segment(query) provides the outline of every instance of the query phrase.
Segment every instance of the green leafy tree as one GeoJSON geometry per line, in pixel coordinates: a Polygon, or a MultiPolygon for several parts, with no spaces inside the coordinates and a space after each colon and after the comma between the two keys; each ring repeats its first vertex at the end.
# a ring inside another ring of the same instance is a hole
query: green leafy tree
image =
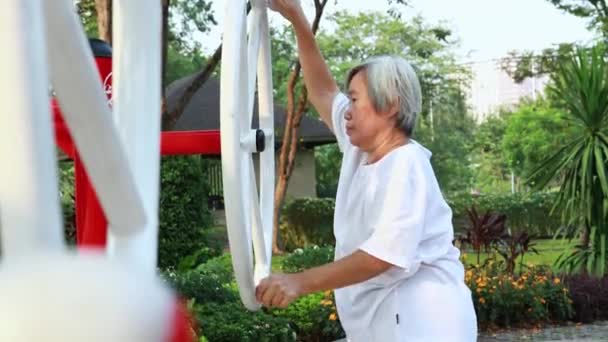
{"type": "Polygon", "coordinates": [[[510,51],[507,56],[501,60],[500,66],[515,82],[519,83],[530,77],[540,77],[554,72],[555,68],[558,62],[568,57],[577,46],[571,43],[561,43],[555,47],[545,48],[539,53],[531,51],[510,51]]]}
{"type": "Polygon", "coordinates": [[[502,142],[507,126],[507,121],[512,112],[502,109],[494,115],[491,115],[476,128],[473,138],[473,144],[471,156],[471,165],[473,176],[473,189],[483,193],[502,193],[510,191],[510,171],[504,157],[503,146],[502,142]]]}
{"type": "Polygon", "coordinates": [[[539,100],[541,101],[523,103],[508,119],[505,133],[501,143],[507,163],[510,169],[514,171],[517,176],[526,176],[549,155],[556,150],[568,139],[573,135],[569,128],[566,113],[562,110],[553,108],[547,100],[539,100]]]}
{"type": "MultiPolygon", "coordinates": [[[[545,49],[539,54],[530,51],[518,52],[516,51],[510,52],[508,57],[503,60],[502,67],[505,70],[512,76],[515,81],[520,82],[529,77],[547,74],[554,71],[554,67],[560,59],[569,56],[576,46],[571,43],[562,43],[554,47],[545,49]]],[[[606,0],[546,0],[558,9],[566,13],[588,20],[588,28],[597,32],[605,40],[608,36],[608,8],[606,0]]]]}
{"type": "Polygon", "coordinates": [[[588,27],[601,33],[604,37],[608,37],[608,6],[605,0],[547,0],[559,9],[565,12],[581,18],[588,19],[588,27]]]}

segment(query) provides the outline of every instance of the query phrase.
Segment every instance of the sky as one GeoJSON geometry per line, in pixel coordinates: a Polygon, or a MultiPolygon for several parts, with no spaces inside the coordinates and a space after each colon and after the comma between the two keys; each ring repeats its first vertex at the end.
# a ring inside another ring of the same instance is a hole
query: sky
{"type": "MultiPolygon", "coordinates": [[[[585,43],[593,40],[594,34],[586,29],[586,21],[558,10],[546,0],[411,0],[411,6],[402,10],[405,18],[415,15],[420,15],[430,24],[444,22],[453,32],[454,36],[461,41],[456,53],[462,62],[481,61],[504,57],[511,50],[530,50],[539,51],[561,42],[576,42],[585,43]]],[[[337,0],[329,0],[325,13],[332,13],[342,9],[355,13],[361,11],[387,11],[389,7],[387,0],[337,0]]],[[[219,24],[209,34],[205,34],[201,39],[205,51],[209,52],[216,48],[220,41],[226,2],[238,0],[220,0],[214,2],[215,17],[219,24]]],[[[311,0],[302,0],[302,4],[306,10],[308,17],[312,20],[314,12],[311,0]]],[[[270,17],[271,25],[282,25],[288,23],[274,12],[270,17]]]]}

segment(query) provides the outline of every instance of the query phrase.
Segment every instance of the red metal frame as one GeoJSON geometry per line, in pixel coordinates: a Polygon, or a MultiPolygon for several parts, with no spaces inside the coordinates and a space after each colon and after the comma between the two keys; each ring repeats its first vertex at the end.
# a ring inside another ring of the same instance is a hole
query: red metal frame
{"type": "MultiPolygon", "coordinates": [[[[77,243],[78,247],[87,247],[102,248],[106,246],[107,230],[107,220],[93,187],[88,178],[85,167],[78,154],[77,148],[74,144],[68,128],[63,120],[59,106],[54,99],[51,104],[53,115],[56,142],[59,148],[70,158],[74,160],[75,178],[75,204],[77,243]]],[[[220,130],[209,130],[207,131],[181,131],[161,132],[161,155],[190,155],[194,154],[219,156],[221,152],[220,145],[220,130]]],[[[108,57],[96,57],[96,62],[107,93],[111,97],[111,70],[112,60],[108,57]]]]}
{"type": "MultiPolygon", "coordinates": [[[[68,129],[62,119],[58,106],[54,106],[54,113],[55,135],[57,144],[66,155],[74,160],[75,178],[75,204],[77,239],[77,246],[96,247],[102,248],[106,245],[107,221],[94,189],[88,178],[85,167],[79,157],[76,147],[73,142],[68,129]]],[[[190,155],[195,154],[220,156],[220,130],[209,130],[207,131],[185,131],[161,132],[161,155],[190,155]]]]}

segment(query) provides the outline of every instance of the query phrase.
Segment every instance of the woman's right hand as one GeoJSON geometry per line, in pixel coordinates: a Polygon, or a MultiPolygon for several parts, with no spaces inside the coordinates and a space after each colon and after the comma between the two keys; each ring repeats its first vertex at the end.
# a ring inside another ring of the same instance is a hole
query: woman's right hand
{"type": "Polygon", "coordinates": [[[279,13],[286,19],[292,23],[298,16],[303,15],[303,11],[299,0],[267,0],[268,2],[269,8],[279,13]]]}

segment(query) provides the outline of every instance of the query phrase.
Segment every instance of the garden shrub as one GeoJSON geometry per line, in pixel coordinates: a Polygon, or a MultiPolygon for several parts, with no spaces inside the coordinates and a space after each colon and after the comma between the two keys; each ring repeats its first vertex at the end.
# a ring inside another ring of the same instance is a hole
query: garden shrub
{"type": "Polygon", "coordinates": [[[297,300],[285,309],[281,309],[273,310],[273,314],[279,317],[283,317],[293,324],[294,330],[296,331],[298,341],[309,342],[334,341],[345,337],[345,333],[340,323],[337,313],[334,296],[332,291],[327,291],[308,295],[297,300]]]}
{"type": "Polygon", "coordinates": [[[516,276],[504,273],[505,266],[501,263],[490,261],[483,266],[471,266],[467,268],[465,275],[465,282],[471,290],[479,324],[483,327],[491,326],[508,327],[523,324],[529,325],[568,320],[573,315],[572,302],[569,296],[569,290],[558,277],[554,276],[547,267],[528,266],[527,270],[516,276]]]}
{"type": "Polygon", "coordinates": [[[573,320],[576,322],[588,323],[597,320],[608,320],[608,277],[599,278],[583,274],[564,276],[564,282],[569,290],[570,296],[573,302],[574,314],[573,320]]]}
{"type": "Polygon", "coordinates": [[[325,198],[302,198],[289,201],[284,205],[281,214],[281,222],[280,226],[281,234],[285,249],[288,251],[313,245],[335,245],[335,239],[333,233],[333,219],[335,203],[335,199],[325,198]]]}
{"type": "Polygon", "coordinates": [[[292,273],[300,272],[307,269],[329,263],[334,260],[334,248],[330,246],[318,247],[317,245],[302,249],[297,249],[292,253],[284,258],[281,265],[283,272],[292,273]]]}
{"type": "Polygon", "coordinates": [[[194,312],[200,331],[209,341],[218,342],[292,342],[296,342],[296,333],[286,318],[274,316],[263,311],[252,312],[245,309],[241,303],[233,302],[221,304],[208,302],[194,307],[194,312]]]}
{"type": "Polygon", "coordinates": [[[216,278],[219,282],[223,284],[227,284],[235,282],[234,271],[230,254],[227,253],[209,260],[205,263],[197,267],[197,271],[201,272],[205,274],[216,278]]]}
{"type": "Polygon", "coordinates": [[[238,301],[238,295],[229,284],[221,281],[220,277],[200,271],[177,272],[171,271],[164,271],[161,275],[176,292],[184,299],[193,300],[197,303],[209,303],[211,302],[221,304],[238,301]]]}

